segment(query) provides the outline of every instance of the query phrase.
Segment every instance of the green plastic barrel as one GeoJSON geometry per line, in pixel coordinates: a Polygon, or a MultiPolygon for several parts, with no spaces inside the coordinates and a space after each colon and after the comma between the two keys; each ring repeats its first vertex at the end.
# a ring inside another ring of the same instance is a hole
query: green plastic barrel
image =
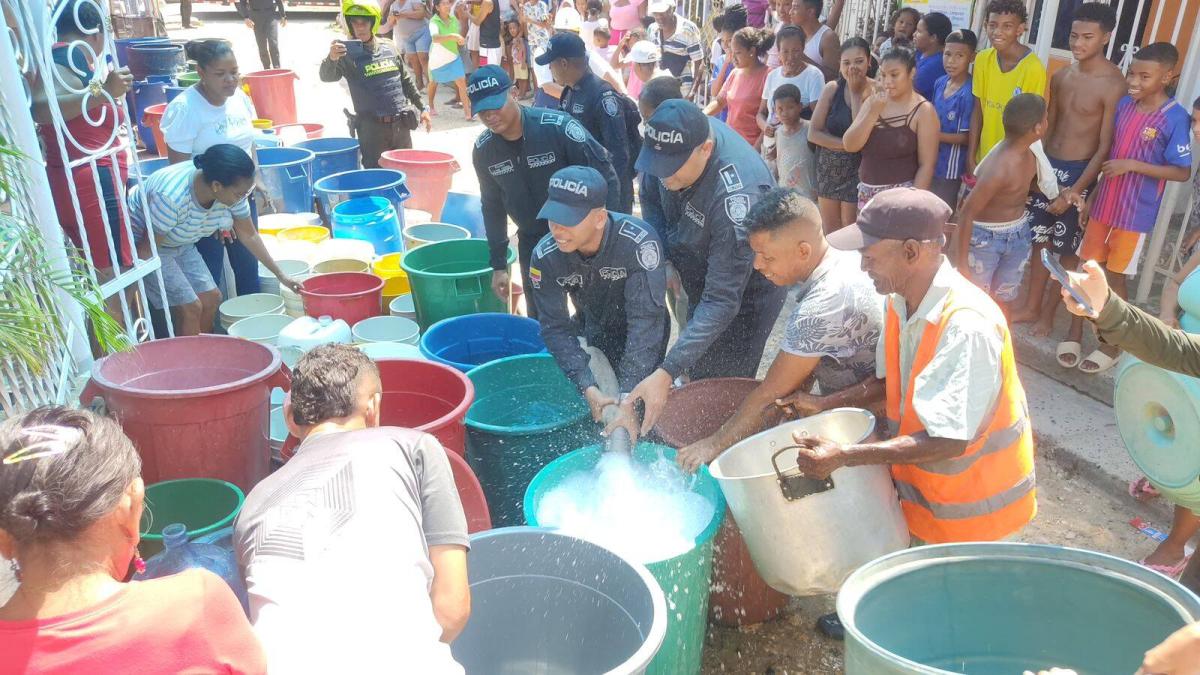
{"type": "MultiPolygon", "coordinates": [[[[481,312],[508,312],[509,298],[499,299],[491,288],[492,269],[489,263],[489,246],[486,240],[468,239],[429,243],[406,252],[401,261],[401,267],[407,273],[419,325],[423,331],[442,319],[481,312]]],[[[507,265],[512,266],[516,254],[510,246],[507,252],[507,265]]]]}
{"type": "Polygon", "coordinates": [[[863,565],[848,578],[837,595],[837,612],[845,628],[845,674],[850,675],[902,675],[960,673],[979,675],[1008,675],[1062,668],[1081,673],[1132,673],[1138,669],[1144,653],[1179,628],[1200,618],[1200,598],[1169,578],[1134,563],[1096,552],[1045,545],[1010,543],[969,543],[918,547],[890,554],[863,565]]]}
{"type": "MultiPolygon", "coordinates": [[[[713,540],[722,522],[726,510],[724,498],[716,481],[709,475],[707,467],[701,467],[691,489],[714,504],[714,517],[696,538],[694,547],[686,553],[661,561],[641,561],[659,583],[666,597],[668,621],[667,633],[661,648],[645,672],[649,675],[691,675],[700,672],[707,621],[713,559],[713,540]]],[[[525,511],[530,525],[537,526],[537,508],[543,496],[572,474],[593,469],[603,453],[603,445],[594,445],[575,450],[550,463],[535,476],[525,494],[525,511]]],[[[633,451],[635,462],[654,463],[661,455],[673,461],[677,450],[662,445],[641,442],[633,451]]]]}
{"type": "Polygon", "coordinates": [[[162,550],[162,529],[173,523],[181,523],[185,525],[189,540],[210,534],[231,524],[240,511],[244,501],[244,493],[236,485],[222,480],[203,478],[191,478],[159,482],[145,487],[145,506],[140,523],[141,541],[138,549],[144,559],[162,550]]]}
{"type": "Polygon", "coordinates": [[[466,414],[467,457],[483,488],[495,527],[526,524],[523,503],[526,488],[536,473],[553,460],[573,449],[599,442],[599,427],[592,420],[586,401],[548,353],[503,358],[475,368],[466,373],[475,388],[475,400],[466,414]]]}
{"type": "Polygon", "coordinates": [[[196,70],[180,74],[177,79],[178,86],[183,87],[188,87],[197,84],[201,78],[196,70]]]}

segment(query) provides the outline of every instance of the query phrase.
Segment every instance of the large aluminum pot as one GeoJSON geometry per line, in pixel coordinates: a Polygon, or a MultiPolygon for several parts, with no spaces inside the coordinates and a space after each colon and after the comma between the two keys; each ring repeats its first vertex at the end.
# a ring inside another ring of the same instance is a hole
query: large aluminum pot
{"type": "Polygon", "coordinates": [[[793,431],[846,444],[860,443],[874,431],[875,417],[863,409],[839,408],[785,424],[747,438],[722,453],[709,467],[712,476],[718,481],[759,573],[770,586],[788,595],[803,596],[836,592],[846,577],[859,566],[882,555],[906,548],[911,540],[887,466],[844,467],[833,472],[827,481],[819,481],[799,474],[793,431]]]}

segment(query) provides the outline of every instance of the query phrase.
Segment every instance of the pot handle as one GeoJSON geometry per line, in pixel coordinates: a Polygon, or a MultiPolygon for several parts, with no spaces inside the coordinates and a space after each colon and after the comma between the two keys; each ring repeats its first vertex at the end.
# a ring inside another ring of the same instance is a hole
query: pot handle
{"type": "Polygon", "coordinates": [[[303,165],[299,164],[286,166],[285,169],[289,179],[293,181],[304,180],[308,180],[308,171],[303,165]]]}
{"type": "Polygon", "coordinates": [[[483,285],[479,277],[476,276],[465,279],[459,279],[455,280],[455,288],[456,296],[461,297],[466,297],[482,295],[483,291],[483,285]],[[463,284],[474,284],[474,288],[470,290],[464,290],[463,284]]]}
{"type": "Polygon", "coordinates": [[[831,490],[835,487],[832,477],[821,480],[805,476],[798,468],[781,471],[777,462],[778,456],[786,452],[798,450],[801,446],[791,445],[776,451],[771,458],[772,463],[782,495],[786,501],[797,501],[806,497],[831,490]]]}
{"type": "Polygon", "coordinates": [[[413,196],[406,184],[402,184],[393,189],[396,196],[396,202],[402,202],[413,196]]]}
{"type": "Polygon", "coordinates": [[[80,395],[80,401],[83,407],[100,416],[108,416],[108,407],[102,391],[99,387],[93,380],[89,379],[87,383],[84,387],[80,395]]]}
{"type": "Polygon", "coordinates": [[[267,381],[268,388],[271,389],[278,387],[284,390],[285,392],[290,391],[291,375],[290,368],[285,364],[281,362],[279,370],[270,376],[267,381]]]}
{"type": "Polygon", "coordinates": [[[451,160],[450,164],[450,168],[452,173],[456,173],[461,170],[461,167],[457,160],[451,160]]]}

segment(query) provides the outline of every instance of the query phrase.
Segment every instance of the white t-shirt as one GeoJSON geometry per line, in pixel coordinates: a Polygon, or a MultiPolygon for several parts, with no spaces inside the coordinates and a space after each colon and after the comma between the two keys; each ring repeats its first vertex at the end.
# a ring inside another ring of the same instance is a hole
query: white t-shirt
{"type": "Polygon", "coordinates": [[[776,161],[779,187],[794,188],[810,200],[815,198],[813,175],[815,164],[814,155],[808,144],[808,121],[802,119],[795,133],[789,133],[782,125],[777,129],[775,135],[776,161]]]}
{"type": "Polygon", "coordinates": [[[802,103],[806,106],[815,106],[825,85],[825,81],[821,70],[814,66],[806,64],[800,74],[792,77],[784,77],[782,66],[774,69],[769,72],[764,84],[762,100],[768,103],[769,122],[773,124],[778,121],[770,104],[775,91],[784,84],[793,84],[799,88],[801,95],[802,103]]]}
{"type": "Polygon", "coordinates": [[[254,140],[257,134],[252,123],[257,116],[250,98],[240,88],[221,107],[214,106],[205,99],[196,86],[192,86],[174,99],[166,109],[161,124],[164,139],[170,148],[178,152],[193,155],[200,154],[213,145],[224,143],[236,145],[253,156],[254,140]]]}

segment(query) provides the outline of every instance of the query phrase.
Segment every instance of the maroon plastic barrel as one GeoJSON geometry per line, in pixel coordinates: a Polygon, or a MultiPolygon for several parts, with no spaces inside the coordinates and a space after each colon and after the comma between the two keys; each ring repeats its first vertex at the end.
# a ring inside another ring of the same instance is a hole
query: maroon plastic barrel
{"type": "Polygon", "coordinates": [[[271,346],[227,336],[205,335],[157,340],[139,344],[132,350],[107,356],[93,363],[92,378],[80,399],[86,406],[99,396],[136,446],[143,461],[142,476],[147,484],[182,478],[212,478],[231,482],[247,493],[270,471],[269,424],[270,390],[275,387],[288,388],[290,378],[278,351],[271,346]]]}
{"type": "MultiPolygon", "coordinates": [[[[448,451],[465,457],[464,420],[468,409],[474,400],[475,392],[473,383],[462,372],[443,364],[422,360],[391,358],[375,359],[380,372],[383,392],[381,407],[381,425],[404,427],[427,432],[435,436],[448,451]]],[[[289,435],[282,450],[285,460],[294,454],[296,439],[289,435]]]]}
{"type": "MultiPolygon", "coordinates": [[[[755,569],[746,544],[731,514],[727,513],[721,528],[715,537],[712,587],[710,598],[710,618],[721,625],[736,626],[760,623],[778,616],[786,606],[789,597],[769,587],[755,569]]],[[[759,382],[748,378],[714,378],[694,381],[671,392],[653,431],[669,446],[680,448],[707,437],[718,430],[759,382]]]]}
{"type": "Polygon", "coordinates": [[[303,299],[305,314],[314,317],[327,315],[335,319],[342,319],[352,326],[359,321],[382,314],[382,291],[385,280],[373,274],[362,272],[338,272],[311,276],[302,282],[300,293],[303,299]]]}

